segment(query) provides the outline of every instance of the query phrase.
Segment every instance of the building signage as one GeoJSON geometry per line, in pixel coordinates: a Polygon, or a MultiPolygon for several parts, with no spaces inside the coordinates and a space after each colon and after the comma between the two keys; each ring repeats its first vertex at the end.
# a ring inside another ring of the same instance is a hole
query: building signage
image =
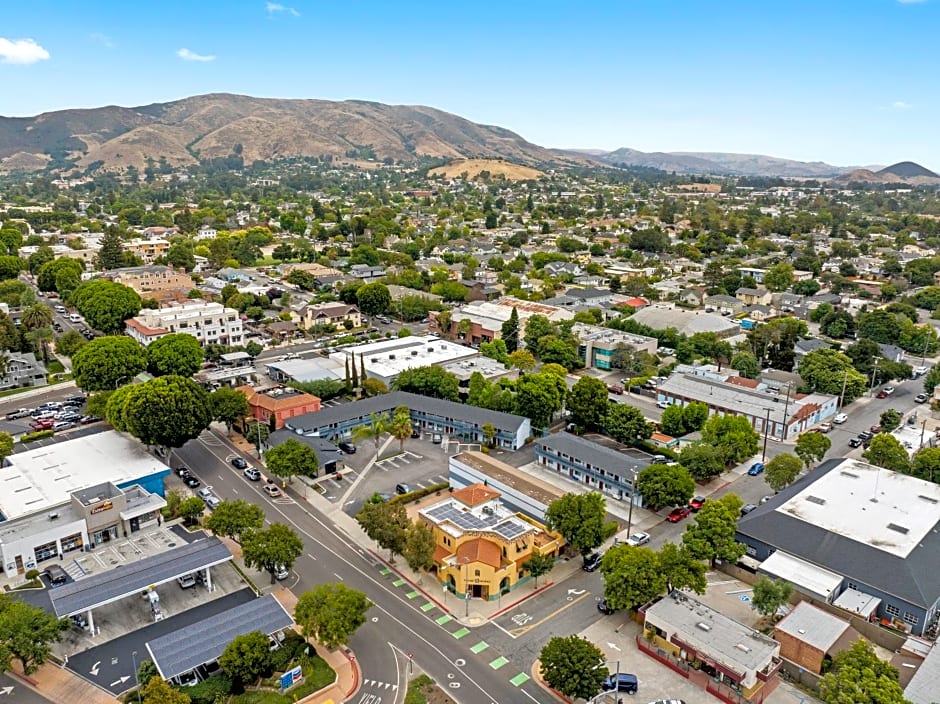
{"type": "Polygon", "coordinates": [[[90,513],[95,514],[109,510],[113,508],[113,505],[111,501],[107,501],[98,505],[91,509],[90,513]]]}

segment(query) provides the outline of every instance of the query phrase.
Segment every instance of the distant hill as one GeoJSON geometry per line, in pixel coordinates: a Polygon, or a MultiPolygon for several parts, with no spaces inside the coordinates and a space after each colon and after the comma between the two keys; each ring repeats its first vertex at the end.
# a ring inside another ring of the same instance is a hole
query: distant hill
{"type": "Polygon", "coordinates": [[[465,173],[469,179],[476,179],[484,170],[493,176],[502,176],[511,181],[537,179],[545,174],[533,168],[501,160],[483,159],[470,159],[468,160],[456,160],[446,165],[432,169],[428,173],[432,176],[441,175],[451,179],[465,173]]]}
{"type": "Polygon", "coordinates": [[[857,169],[833,179],[829,183],[848,185],[854,183],[881,185],[940,185],[940,176],[920,165],[909,161],[905,161],[874,171],[867,169],[857,169]]]}
{"type": "Polygon", "coordinates": [[[79,168],[95,165],[105,169],[144,168],[149,160],[165,159],[171,166],[187,165],[202,160],[240,155],[246,164],[289,157],[321,157],[411,161],[421,156],[451,159],[503,159],[530,166],[551,165],[590,165],[590,157],[557,153],[529,142],[517,134],[500,127],[477,124],[456,115],[423,106],[400,106],[361,101],[345,101],[264,99],[230,94],[207,94],[170,102],[128,108],[111,106],[92,109],[54,111],[29,118],[0,118],[0,169],[38,168],[51,158],[74,160],[79,168]]]}
{"type": "Polygon", "coordinates": [[[820,162],[804,162],[762,155],[712,152],[643,152],[628,148],[622,148],[611,152],[599,153],[595,150],[586,150],[582,152],[613,165],[649,167],[684,174],[769,177],[828,178],[851,172],[852,167],[840,167],[820,162]]]}

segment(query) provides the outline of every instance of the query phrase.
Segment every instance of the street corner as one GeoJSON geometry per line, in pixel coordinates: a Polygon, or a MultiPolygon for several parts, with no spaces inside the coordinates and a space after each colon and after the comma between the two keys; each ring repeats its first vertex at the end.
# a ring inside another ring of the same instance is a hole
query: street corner
{"type": "Polygon", "coordinates": [[[562,589],[556,585],[551,589],[547,589],[534,597],[523,600],[495,615],[490,621],[506,634],[513,638],[518,638],[544,625],[554,631],[568,630],[573,633],[580,629],[585,622],[598,617],[597,604],[603,596],[585,588],[562,589]]]}
{"type": "Polygon", "coordinates": [[[541,664],[538,658],[533,663],[530,669],[531,679],[544,691],[554,697],[557,701],[572,704],[573,700],[565,696],[548,685],[543,679],[541,673],[541,664]]]}

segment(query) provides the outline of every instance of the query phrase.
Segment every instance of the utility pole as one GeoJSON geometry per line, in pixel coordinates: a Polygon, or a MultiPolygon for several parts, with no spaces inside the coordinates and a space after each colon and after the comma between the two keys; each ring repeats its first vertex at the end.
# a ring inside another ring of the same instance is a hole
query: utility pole
{"type": "Polygon", "coordinates": [[[636,467],[634,467],[628,471],[630,471],[632,475],[631,484],[629,508],[628,515],[627,538],[630,538],[632,527],[632,515],[635,498],[635,487],[637,474],[636,467]]]}
{"type": "MultiPolygon", "coordinates": [[[[788,421],[788,409],[790,396],[790,392],[792,387],[792,381],[787,382],[787,392],[785,405],[785,409],[783,419],[783,423],[782,440],[787,440],[788,432],[789,428],[788,421]]],[[[846,376],[847,379],[847,373],[846,376]]]]}
{"type": "Polygon", "coordinates": [[[769,406],[766,410],[766,416],[764,426],[764,439],[762,455],[762,463],[766,461],[766,453],[768,438],[770,418],[770,414],[772,409],[769,406]]]}
{"type": "Polygon", "coordinates": [[[842,388],[839,399],[839,409],[841,410],[844,404],[844,397],[846,389],[847,383],[847,377],[849,369],[848,366],[845,370],[843,383],[842,388]]]}

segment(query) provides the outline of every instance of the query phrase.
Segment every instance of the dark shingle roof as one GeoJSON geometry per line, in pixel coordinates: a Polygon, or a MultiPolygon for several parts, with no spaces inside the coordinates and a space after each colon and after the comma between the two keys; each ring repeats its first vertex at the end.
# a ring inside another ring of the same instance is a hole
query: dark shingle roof
{"type": "Polygon", "coordinates": [[[535,441],[537,446],[548,448],[557,453],[561,453],[597,468],[603,469],[618,476],[623,480],[631,481],[632,475],[626,469],[635,467],[639,469],[648,465],[648,461],[635,458],[581,437],[567,432],[560,432],[535,441]]]}
{"type": "Polygon", "coordinates": [[[269,594],[192,624],[146,643],[147,648],[162,677],[168,679],[190,671],[198,666],[218,659],[230,643],[238,636],[257,631],[269,635],[292,625],[292,619],[273,595],[269,594]]]}
{"type": "Polygon", "coordinates": [[[335,424],[342,424],[358,418],[367,421],[372,413],[380,414],[393,413],[396,407],[403,406],[437,416],[458,419],[480,426],[490,422],[498,430],[515,433],[526,419],[520,416],[481,408],[456,402],[433,398],[407,392],[396,391],[368,398],[323,409],[319,411],[287,419],[285,423],[288,428],[306,433],[335,424]]]}

